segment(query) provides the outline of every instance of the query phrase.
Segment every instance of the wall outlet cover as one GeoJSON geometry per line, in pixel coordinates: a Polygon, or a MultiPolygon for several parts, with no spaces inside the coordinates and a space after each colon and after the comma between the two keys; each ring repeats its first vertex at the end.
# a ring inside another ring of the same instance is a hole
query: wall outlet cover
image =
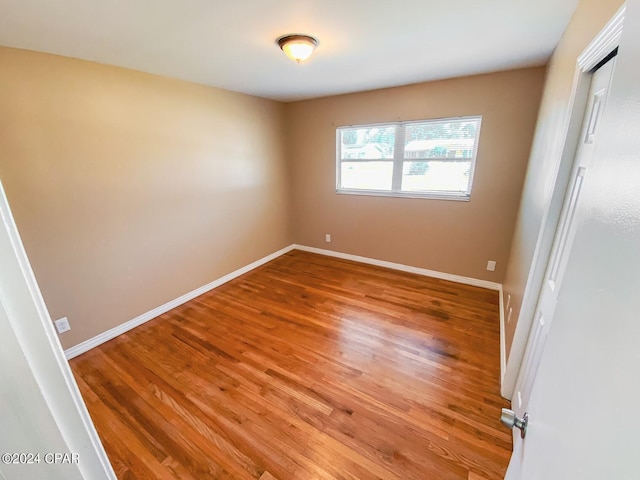
{"type": "Polygon", "coordinates": [[[59,334],[69,331],[71,329],[70,324],[67,318],[63,317],[63,318],[59,319],[54,322],[57,330],[59,334]]]}
{"type": "Polygon", "coordinates": [[[487,270],[490,271],[495,271],[496,266],[496,262],[494,261],[488,261],[487,264],[487,270]]]}

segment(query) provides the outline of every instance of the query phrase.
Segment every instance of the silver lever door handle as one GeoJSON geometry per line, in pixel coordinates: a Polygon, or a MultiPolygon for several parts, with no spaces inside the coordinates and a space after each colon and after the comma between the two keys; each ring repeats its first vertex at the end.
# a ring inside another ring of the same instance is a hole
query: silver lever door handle
{"type": "Polygon", "coordinates": [[[509,429],[516,428],[520,429],[520,436],[524,439],[526,435],[528,423],[528,413],[525,413],[522,418],[517,417],[514,411],[504,408],[503,407],[500,419],[501,423],[509,429]]]}

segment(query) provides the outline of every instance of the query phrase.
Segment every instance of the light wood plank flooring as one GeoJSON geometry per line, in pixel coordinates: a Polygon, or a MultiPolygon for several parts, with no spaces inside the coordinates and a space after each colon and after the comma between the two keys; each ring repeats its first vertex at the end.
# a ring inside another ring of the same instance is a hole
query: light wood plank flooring
{"type": "Polygon", "coordinates": [[[510,433],[498,424],[499,410],[507,403],[499,397],[499,329],[497,292],[298,251],[293,251],[71,361],[72,368],[119,479],[413,479],[478,480],[503,478],[510,453],[510,433]]]}

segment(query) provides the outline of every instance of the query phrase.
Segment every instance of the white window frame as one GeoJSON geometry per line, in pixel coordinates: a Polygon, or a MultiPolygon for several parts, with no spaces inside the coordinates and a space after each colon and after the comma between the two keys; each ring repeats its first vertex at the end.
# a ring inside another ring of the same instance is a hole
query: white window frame
{"type": "Polygon", "coordinates": [[[336,128],[336,192],[340,194],[395,197],[436,199],[445,200],[469,201],[473,184],[482,120],[482,115],[466,116],[396,122],[366,124],[356,125],[345,125],[336,128]],[[467,192],[441,190],[435,191],[401,191],[402,173],[404,161],[409,161],[413,159],[404,158],[404,143],[406,127],[413,124],[462,122],[476,120],[478,124],[472,157],[463,159],[446,157],[442,158],[433,158],[423,159],[427,161],[471,161],[467,192]],[[342,159],[341,143],[341,130],[357,128],[391,127],[396,127],[395,134],[394,157],[390,159],[342,159]],[[391,190],[351,189],[341,187],[341,162],[375,162],[393,162],[392,186],[391,190]]]}

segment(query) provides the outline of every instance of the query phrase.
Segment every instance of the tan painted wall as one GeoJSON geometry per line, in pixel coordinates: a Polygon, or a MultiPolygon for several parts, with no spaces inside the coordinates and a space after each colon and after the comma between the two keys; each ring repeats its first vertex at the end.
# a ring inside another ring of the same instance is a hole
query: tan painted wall
{"type": "MultiPolygon", "coordinates": [[[[550,63],[527,174],[525,182],[504,283],[505,296],[511,295],[512,321],[506,327],[507,352],[510,353],[512,342],[518,321],[524,292],[538,238],[544,226],[544,216],[552,194],[559,166],[566,134],[569,111],[569,104],[576,66],[576,59],[622,4],[622,0],[582,0],[553,55],[550,63]]],[[[519,365],[520,359],[509,358],[514,361],[519,365]]],[[[527,331],[522,334],[526,341],[527,331]]],[[[523,354],[519,350],[518,357],[523,354]]]]}
{"type": "Polygon", "coordinates": [[[292,243],[289,226],[287,170],[284,156],[283,104],[143,73],[76,60],[0,47],[0,172],[21,236],[53,319],[68,315],[73,330],[61,336],[64,347],[72,346],[292,243]]]}
{"type": "Polygon", "coordinates": [[[421,267],[443,272],[499,282],[503,279],[544,79],[544,69],[540,67],[414,85],[291,103],[286,106],[288,145],[292,171],[292,205],[294,236],[297,243],[421,267]],[[347,195],[335,193],[335,130],[337,126],[468,115],[484,115],[471,202],[347,195]],[[488,260],[497,260],[496,272],[488,272],[485,267],[488,260]],[[332,243],[324,243],[325,232],[332,234],[332,243]]]}

